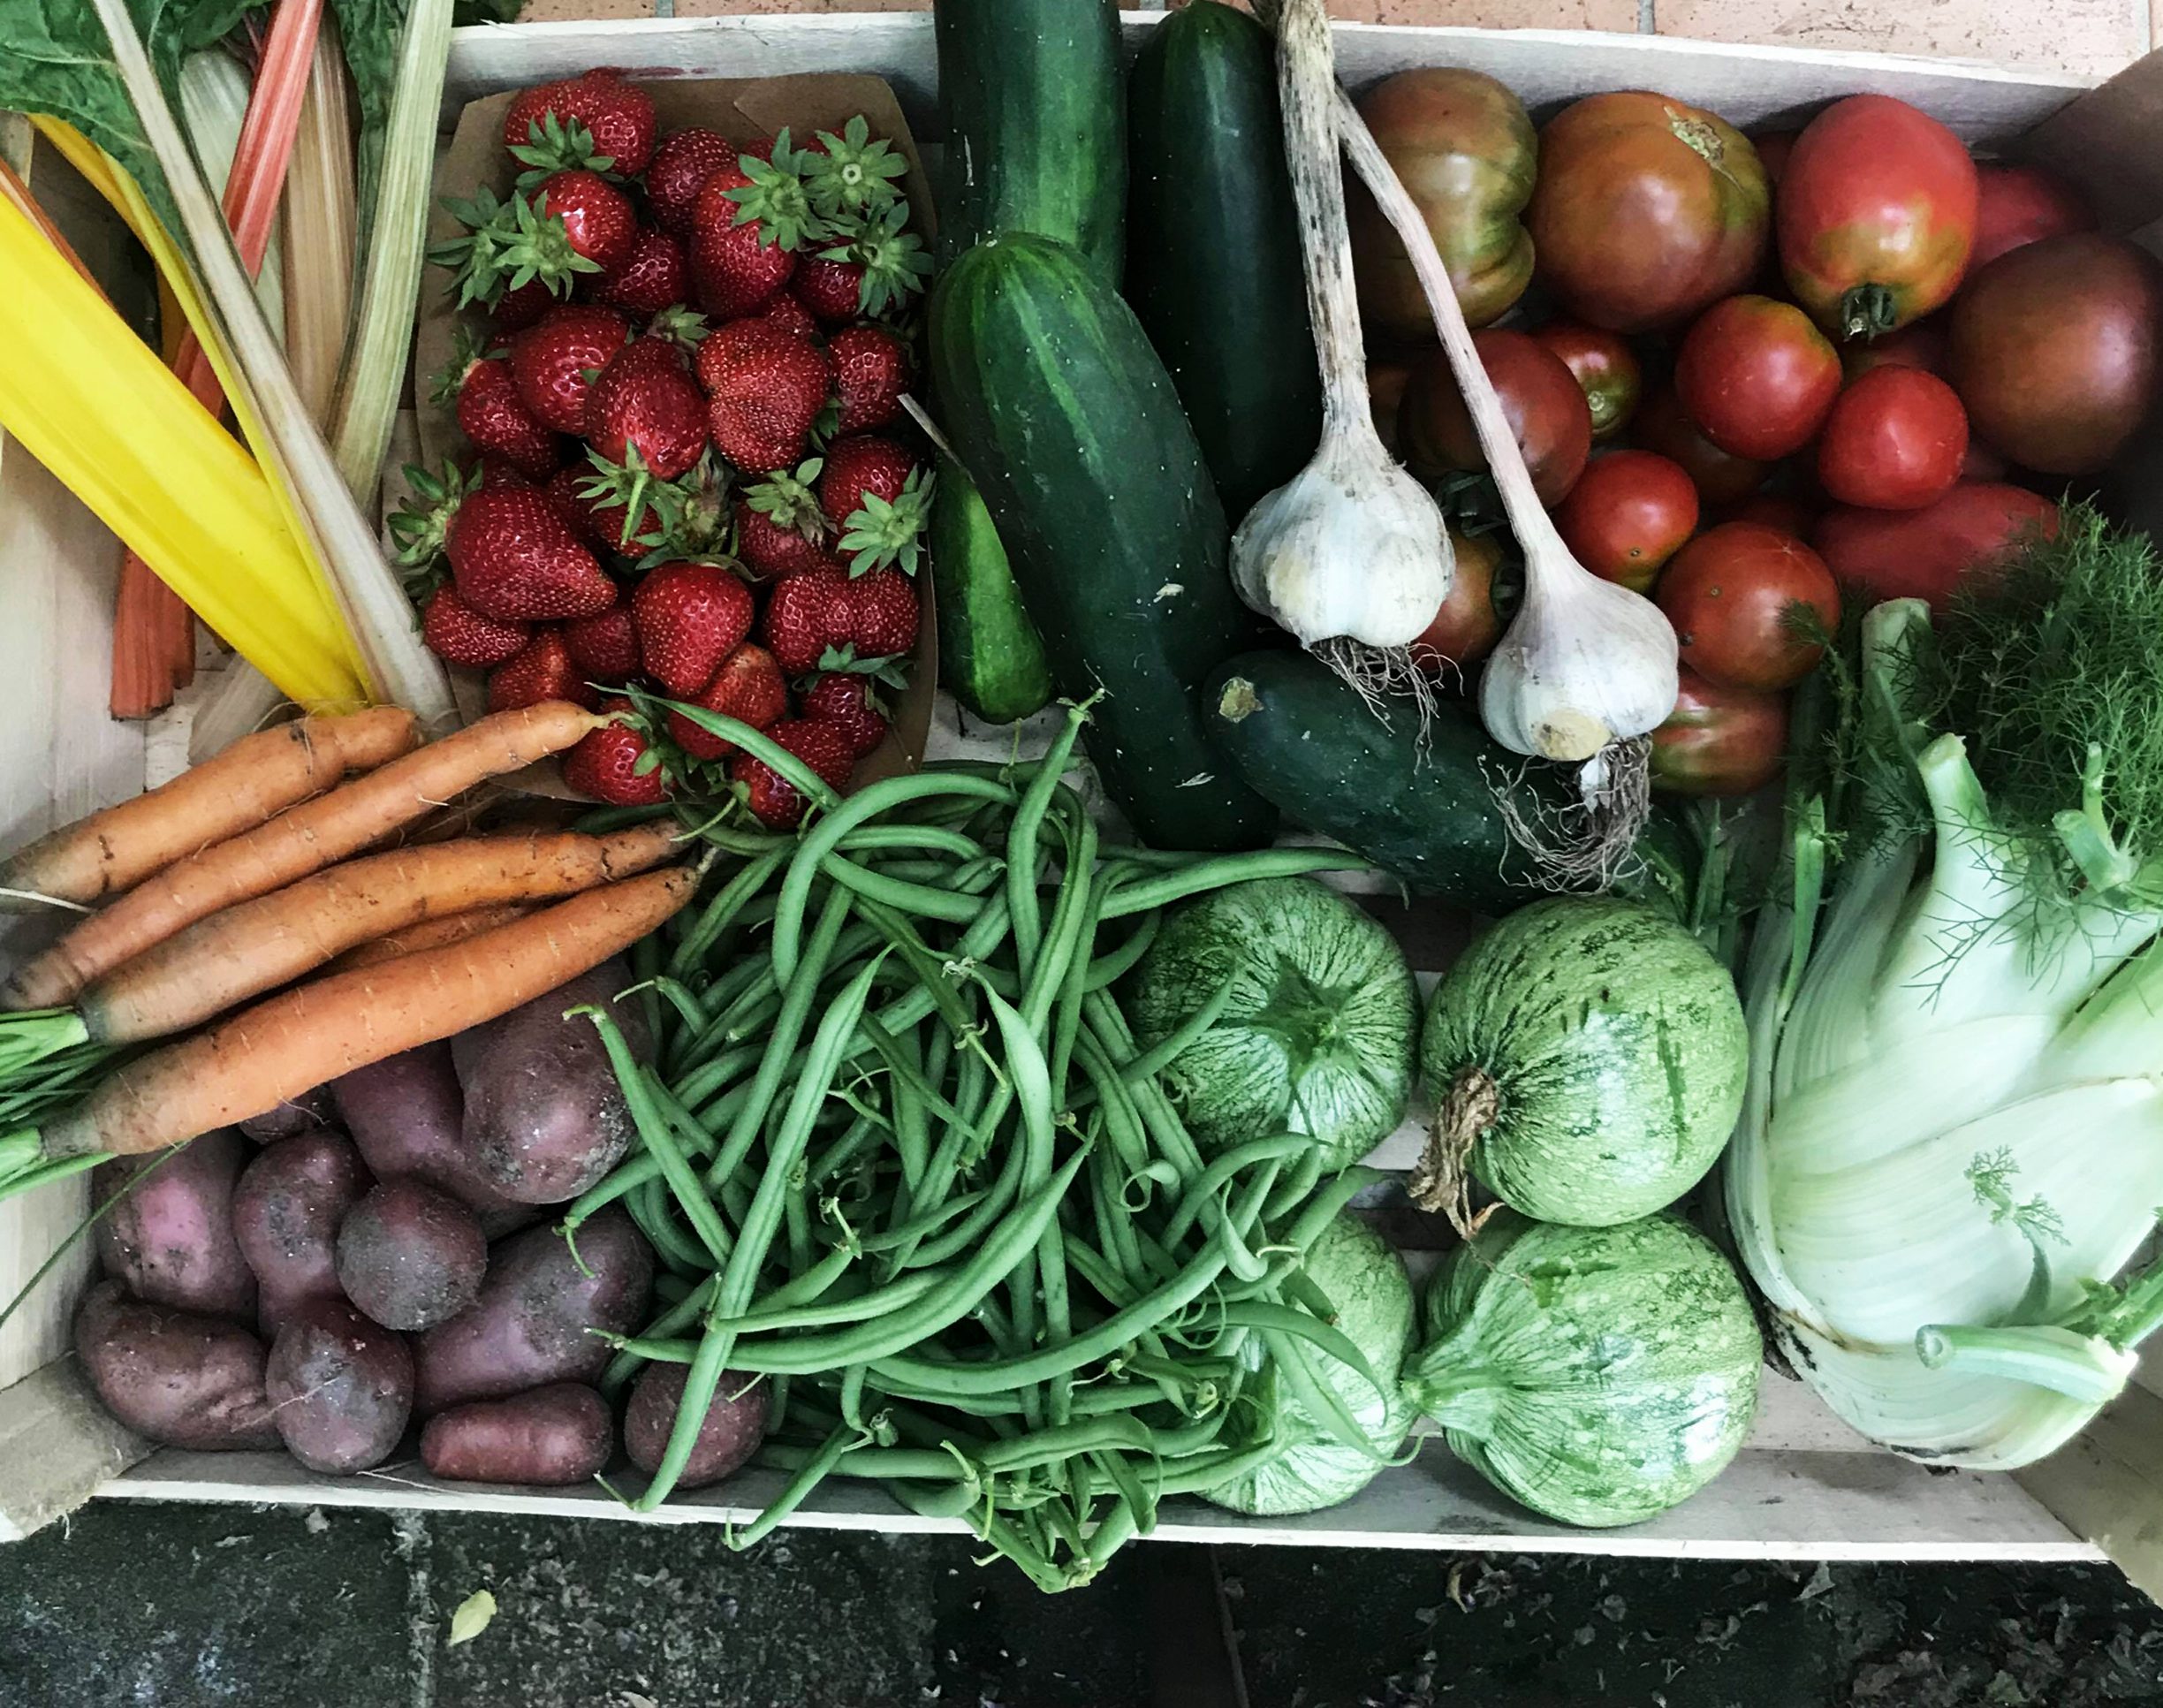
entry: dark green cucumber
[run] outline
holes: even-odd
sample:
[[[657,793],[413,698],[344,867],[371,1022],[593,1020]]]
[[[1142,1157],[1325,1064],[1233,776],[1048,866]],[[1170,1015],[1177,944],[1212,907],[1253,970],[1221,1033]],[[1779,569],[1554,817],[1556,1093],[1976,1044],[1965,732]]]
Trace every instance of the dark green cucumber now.
[[[948,260],[988,237],[1015,230],[1037,232],[1072,243],[1086,255],[1099,279],[1116,285],[1119,276],[1127,178],[1116,0],[936,0],[935,19],[941,105],[945,132],[945,173],[939,201],[942,254]]]
[[[1234,525],[1262,497],[1292,478],[1313,457],[1322,429],[1322,392],[1306,292],[1300,232],[1284,150],[1272,42],[1258,21],[1214,0],[1194,0],[1153,31],[1135,65],[1128,89],[1129,195],[1127,294],[1169,370]]]
[[[1286,819],[1362,853],[1416,889],[1482,914],[1501,914],[1542,894],[1530,860],[1509,834],[1499,808],[1505,790],[1528,815],[1552,814],[1568,805],[1567,791],[1550,768],[1528,766],[1488,738],[1469,709],[1450,703],[1438,710],[1421,750],[1417,717],[1408,704],[1386,725],[1327,666],[1302,651],[1269,651],[1237,657],[1215,672],[1203,692],[1210,730],[1226,763],[1280,808]]]
[[[1053,689],[1043,641],[1022,603],[1007,558],[983,498],[958,463],[941,455],[928,530],[937,622],[941,685],[968,711],[990,723],[1006,724],[1030,716],[1049,702]]]
[[[1069,245],[1026,232],[988,239],[957,260],[937,286],[929,312],[934,379],[957,455],[975,477],[1011,558],[1015,581],[1047,647],[1056,687],[1070,698],[1102,692],[1086,740],[1106,790],[1144,840],[1172,847],[1238,848],[1268,842],[1277,815],[1263,797],[1233,774],[1208,740],[1197,689],[1219,662],[1255,643],[1258,626],[1236,598],[1227,574],[1228,526],[1200,452],[1165,368],[1132,311]]]

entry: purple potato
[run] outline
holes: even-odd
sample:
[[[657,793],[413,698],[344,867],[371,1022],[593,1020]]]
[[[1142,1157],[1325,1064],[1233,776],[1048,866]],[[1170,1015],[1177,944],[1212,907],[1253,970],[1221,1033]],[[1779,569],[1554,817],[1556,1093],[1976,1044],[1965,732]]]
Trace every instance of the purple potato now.
[[[280,1330],[267,1361],[264,1381],[277,1433],[292,1456],[307,1469],[335,1475],[352,1474],[378,1465],[390,1456],[405,1431],[412,1407],[414,1382],[414,1359],[403,1336],[376,1325],[343,1302],[315,1302],[301,1307]]]
[[[332,1117],[332,1105],[328,1087],[317,1087],[282,1104],[267,1113],[240,1121],[238,1126],[242,1135],[259,1144],[270,1144],[305,1134],[329,1122]]]
[[[677,1487],[688,1490],[719,1482],[742,1467],[762,1445],[768,1427],[772,1385],[768,1378],[725,1370]],[[645,1366],[634,1385],[624,1422],[625,1447],[634,1464],[649,1475],[657,1469],[676,1422],[690,1367],[677,1363],[652,1363]]]
[[[561,1486],[584,1482],[603,1469],[613,1450],[614,1432],[608,1404],[594,1388],[565,1382],[502,1399],[478,1401],[448,1408],[429,1419],[421,1435],[421,1455],[430,1474],[447,1480]]]
[[[265,1352],[261,1340],[233,1321],[130,1299],[119,1282],[108,1279],[87,1292],[75,1317],[75,1350],[98,1397],[121,1423],[159,1444],[204,1451],[262,1449],[279,1445],[265,1394]]]
[[[274,1333],[300,1305],[315,1301],[338,1301],[342,1295],[335,1263],[338,1226],[374,1183],[355,1146],[342,1135],[321,1127],[280,1142],[257,1156],[244,1171],[233,1196],[231,1217],[234,1237],[261,1286],[260,1316],[264,1331]]]
[[[378,1184],[350,1211],[338,1231],[336,1248],[337,1279],[352,1304],[378,1323],[393,1330],[418,1332],[448,1321],[472,1304],[480,1293],[489,1260],[487,1242],[474,1213],[450,1195],[410,1176]]]
[[[102,1270],[144,1302],[253,1322],[256,1308],[256,1280],[233,1234],[232,1206],[236,1184],[251,1151],[235,1130],[219,1127],[169,1151],[118,1159],[96,1169],[95,1201],[109,1203],[132,1181],[137,1182],[95,1225],[95,1240]]]
[[[346,1127],[371,1170],[380,1180],[410,1174],[453,1196],[475,1211],[488,1237],[497,1239],[536,1219],[533,1208],[505,1196],[483,1176],[467,1153],[462,1135],[463,1103],[448,1043],[437,1042],[348,1073],[331,1084]]]

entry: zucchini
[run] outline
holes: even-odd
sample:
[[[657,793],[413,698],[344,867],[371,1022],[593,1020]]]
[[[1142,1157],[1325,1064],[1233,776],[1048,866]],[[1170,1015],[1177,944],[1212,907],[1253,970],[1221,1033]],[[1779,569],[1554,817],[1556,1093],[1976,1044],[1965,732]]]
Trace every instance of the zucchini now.
[[[1228,528],[1196,442],[1163,367],[1132,311],[1071,246],[1033,233],[989,239],[957,260],[935,288],[929,313],[934,378],[957,455],[975,477],[1011,556],[1016,584],[1046,644],[1057,687],[1076,700],[1102,690],[1087,736],[1089,752],[1108,793],[1142,839],[1160,846],[1212,849],[1252,846],[1269,841],[1277,816],[1262,796],[1231,773],[1208,740],[1196,690],[1218,663],[1256,643],[1257,626],[1235,596],[1227,573]]]
[[[948,261],[986,238],[1019,230],[1069,241],[1086,256],[1099,280],[1116,285],[1121,263],[1127,181],[1119,20],[1115,0],[935,0],[935,27],[947,170],[939,204],[942,255]]]
[[[1322,389],[1306,292],[1301,235],[1285,154],[1272,42],[1261,23],[1214,0],[1194,0],[1152,32],[1135,66],[1128,91],[1129,198],[1127,294],[1168,368],[1233,524],[1261,498],[1294,476],[1314,455],[1322,429]]]
[[[1049,702],[1053,690],[1043,642],[1023,605],[1008,560],[984,502],[963,468],[941,454],[929,523],[942,686],[968,710],[989,723],[1006,724],[1029,717]]]

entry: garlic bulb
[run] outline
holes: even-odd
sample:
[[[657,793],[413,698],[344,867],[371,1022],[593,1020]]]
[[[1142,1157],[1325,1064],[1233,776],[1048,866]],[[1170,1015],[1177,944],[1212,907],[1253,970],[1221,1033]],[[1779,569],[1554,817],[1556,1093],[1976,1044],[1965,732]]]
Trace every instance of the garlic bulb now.
[[[1257,504],[1239,529],[1232,547],[1232,575],[1242,600],[1311,648],[1333,641],[1400,655],[1431,623],[1453,585],[1453,558],[1440,511],[1424,488],[1393,460],[1372,424],[1342,182],[1332,47],[1323,0],[1293,0],[1284,8],[1279,48],[1279,70],[1287,158],[1302,226],[1309,296],[1324,390],[1324,427],[1316,458],[1302,473]],[[1351,667],[1370,679],[1387,680],[1388,661],[1367,661]]]

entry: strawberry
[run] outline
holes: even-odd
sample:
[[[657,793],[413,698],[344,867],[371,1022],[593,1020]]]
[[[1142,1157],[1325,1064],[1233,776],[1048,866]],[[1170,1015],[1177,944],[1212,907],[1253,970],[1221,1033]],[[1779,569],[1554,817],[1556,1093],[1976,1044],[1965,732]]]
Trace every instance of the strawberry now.
[[[536,217],[560,221],[569,248],[604,274],[626,261],[640,234],[635,211],[626,194],[597,172],[583,170],[557,171],[541,180],[531,200]]]
[[[552,626],[540,629],[527,646],[490,674],[487,686],[487,710],[491,712],[518,710],[553,700],[566,700],[590,708],[597,697],[586,684],[571,657],[562,630]]]
[[[723,193],[734,206],[729,223],[739,225],[754,224],[760,229],[762,243],[793,252],[808,249],[837,234],[837,228],[816,213],[812,206],[805,174],[810,154],[791,148],[789,130],[786,126],[765,148],[742,153]],[[708,209],[694,210],[694,216],[703,224]],[[714,187],[711,178],[702,190],[702,199]]]
[[[847,328],[832,335],[828,350],[840,400],[839,432],[851,436],[892,423],[903,414],[901,400],[911,382],[911,361],[906,344],[884,326],[864,324]]]
[[[772,588],[760,624],[760,638],[790,676],[800,676],[831,665],[828,654],[844,655],[849,661],[888,657],[909,652],[915,643],[921,617],[914,584],[898,570],[877,569],[854,577],[838,564],[831,563],[781,579]]]
[[[738,148],[712,130],[693,127],[673,132],[660,140],[647,168],[644,182],[649,204],[660,226],[681,238],[689,238],[693,230],[693,216],[698,198],[709,178],[722,166],[735,168],[740,154]]]
[[[656,124],[652,100],[641,87],[613,70],[596,69],[576,78],[527,89],[515,97],[505,115],[503,133],[505,148],[527,165],[573,163],[561,151],[578,148],[581,140],[573,133],[583,131],[586,148],[582,162],[627,177],[644,172],[654,155]],[[527,157],[530,150],[556,151],[541,162]]]
[[[740,751],[730,762],[730,778],[742,791],[747,805],[763,824],[777,830],[793,829],[801,820],[807,803],[801,792],[763,761]],[[786,719],[773,725],[766,733],[778,745],[802,762],[823,780],[837,788],[845,783],[853,767],[846,740],[834,726],[806,719]]]
[[[843,529],[839,549],[854,573],[895,563],[914,573],[929,515],[931,482],[913,455],[890,439],[867,435],[839,440],[828,447],[819,488],[820,500],[831,522]]]
[[[830,259],[816,254],[800,261],[792,287],[805,305],[819,320],[832,323],[854,320],[861,311],[864,267],[860,263]]]
[[[653,316],[687,300],[692,292],[688,254],[680,239],[664,231],[644,226],[639,230],[623,259],[604,273],[592,279],[588,299],[643,317]]]
[[[708,444],[707,403],[679,349],[661,338],[641,338],[626,345],[611,359],[587,392],[583,430],[595,456],[611,463],[638,467],[658,480],[672,480],[690,470]],[[636,505],[642,494],[635,490],[626,495],[626,505]]]
[[[706,687],[689,698],[689,703],[764,730],[784,717],[789,706],[786,682],[770,652],[748,641],[734,649],[723,661]],[[666,725],[669,735],[689,756],[712,762],[736,751],[736,744],[700,726],[679,711],[668,714]]]
[[[457,422],[467,439],[482,453],[496,453],[511,470],[529,480],[544,480],[561,462],[559,440],[530,411],[520,398],[508,361],[494,348],[483,353],[469,328],[459,328],[452,361],[437,376],[433,397],[438,406],[454,403]]]
[[[422,614],[421,638],[426,646],[448,663],[469,668],[490,669],[505,663],[526,647],[533,634],[527,624],[490,619],[475,611],[460,597],[455,587],[448,584],[440,587],[429,599]]]
[[[907,163],[884,139],[872,140],[867,118],[858,114],[848,120],[841,134],[818,131],[816,141],[804,151],[802,163],[807,192],[816,212],[831,223],[849,223],[884,214],[901,199],[896,180],[907,174]]]
[[[480,485],[484,487],[529,486],[535,483],[498,452],[482,452],[476,465]]]
[[[776,293],[761,311],[758,318],[793,337],[808,341],[816,340],[821,333],[818,323],[791,290],[786,289]]]
[[[698,374],[710,396],[712,439],[724,456],[740,468],[759,474],[791,467],[801,459],[812,426],[827,401],[831,369],[823,350],[763,322],[742,320],[710,335],[699,350]]]
[[[627,723],[617,722],[588,733],[569,753],[563,763],[564,782],[581,794],[609,805],[641,806],[658,804],[669,795],[669,781],[650,752],[645,734]],[[628,711],[629,702],[618,698],[604,702],[603,710]]]
[[[827,560],[825,520],[811,485],[823,464],[813,458],[792,473],[777,470],[768,480],[747,490],[737,509],[737,557],[757,579],[769,579],[817,566]]]
[[[914,583],[906,573],[892,568],[879,568],[852,576],[847,610],[847,631],[845,639],[860,659],[892,657],[911,652],[917,640],[920,620],[920,604]]]
[[[444,548],[460,597],[482,615],[509,621],[551,620],[595,614],[616,602],[616,588],[587,547],[579,541],[543,490],[524,488],[486,488],[465,495],[445,532]]]
[[[862,674],[834,671],[816,677],[801,696],[801,714],[805,718],[829,724],[843,733],[853,756],[860,758],[874,750],[884,738],[890,725],[875,702],[869,679]]]
[[[640,673],[640,656],[636,632],[628,605],[619,604],[595,615],[575,619],[565,625],[565,638],[572,660],[586,679],[620,683],[635,677]]]
[[[678,562],[664,565],[649,572],[634,590],[631,603],[643,668],[672,696],[681,698],[696,692],[710,680],[722,661],[750,634],[755,603],[748,586],[727,569],[707,563]]]
[[[519,335],[512,346],[511,365],[520,397],[535,417],[556,431],[575,434],[584,428],[587,396],[593,377],[631,338],[629,324],[623,315],[610,307],[567,303],[551,308],[539,322]]]
[[[732,318],[755,312],[792,278],[799,261],[794,250],[767,241],[759,223],[738,224],[739,207],[728,193],[751,182],[738,166],[724,165],[709,177],[694,208],[691,240],[692,267],[702,306],[718,318]]]
[[[505,290],[490,311],[493,326],[500,332],[514,332],[521,330],[537,322],[559,300],[546,284],[535,277],[521,285]]]

